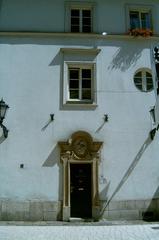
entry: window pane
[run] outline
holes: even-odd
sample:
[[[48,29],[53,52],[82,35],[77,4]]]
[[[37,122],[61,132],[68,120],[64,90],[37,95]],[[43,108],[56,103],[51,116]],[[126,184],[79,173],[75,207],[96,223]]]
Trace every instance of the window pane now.
[[[71,26],[71,32],[76,32],[74,33],[80,32],[80,27],[78,26]]]
[[[142,78],[142,72],[141,71],[135,74],[135,78],[138,77],[138,78]]]
[[[153,89],[153,82],[152,75],[150,73],[146,72],[146,88],[148,91]]]
[[[83,26],[82,31],[84,33],[90,33],[91,31],[91,26]]]
[[[148,72],[145,72],[144,70],[142,71],[141,71],[135,74],[134,79],[135,86],[140,90],[143,91],[149,91],[153,89],[153,85],[152,74]]]
[[[91,15],[91,10],[82,10],[82,13],[83,17],[89,17],[90,19]]]
[[[134,80],[136,84],[141,84],[142,83],[142,79],[136,78],[135,76]]]
[[[82,79],[89,79],[87,78],[91,79],[91,69],[82,69]]]
[[[82,92],[82,100],[91,100],[91,90],[87,90],[83,89]]]
[[[150,13],[141,13],[141,22],[142,26],[141,27],[145,29],[151,29],[151,22],[150,17]]]
[[[137,73],[136,73],[134,77],[134,81],[135,85],[139,90],[143,91],[142,80],[142,72],[141,71]]]
[[[69,87],[70,95],[70,99],[78,99],[79,97],[79,69],[69,69]]]
[[[90,101],[91,97],[91,69],[82,69],[82,99],[86,99],[84,100],[89,99]]]
[[[83,18],[83,26],[91,26],[91,18]]]
[[[91,80],[83,80],[82,83],[82,88],[91,88]]]
[[[79,91],[77,90],[70,90],[70,99],[79,99]]]
[[[79,89],[79,81],[77,80],[70,80],[70,89]]]
[[[81,65],[80,67],[80,64],[78,69],[78,67],[76,68],[70,66],[68,70],[69,70],[69,99],[73,100],[90,101],[92,98],[92,80],[91,76],[92,74],[92,70],[91,68],[89,69],[83,67],[85,66]]]
[[[77,9],[72,9],[71,12],[71,32],[79,32],[80,30],[80,11]]]
[[[79,18],[71,18],[71,26],[79,26]]]
[[[136,87],[141,90],[143,90],[142,87],[142,81],[139,79],[134,78],[134,82]]]
[[[79,79],[79,69],[69,69],[69,75],[70,79],[77,79],[75,80]]]
[[[146,89],[148,90],[152,90],[153,88],[153,84],[152,80],[148,79],[150,80],[147,80],[147,84]]]
[[[79,17],[80,16],[80,12],[79,9],[72,9],[71,12],[71,17]]]
[[[82,10],[82,32],[88,33],[86,32],[91,32],[91,10]]]
[[[146,72],[146,76],[147,78],[151,78],[152,80],[152,75],[148,72]]]
[[[140,28],[140,27],[139,12],[137,11],[130,11],[129,16],[130,14],[130,27],[131,29]]]

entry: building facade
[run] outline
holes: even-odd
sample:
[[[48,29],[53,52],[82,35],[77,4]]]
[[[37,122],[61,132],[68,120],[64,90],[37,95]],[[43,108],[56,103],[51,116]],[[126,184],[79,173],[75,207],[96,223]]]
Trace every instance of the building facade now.
[[[9,129],[8,136],[4,136],[3,127],[0,133],[0,220],[60,220],[67,221],[72,217],[95,219],[103,217],[107,219],[157,219],[159,214],[159,190],[158,123],[158,66],[159,24],[159,2],[155,0],[146,0],[134,1],[130,0],[110,1],[97,0],[93,1],[33,0],[0,0],[0,96],[9,106],[3,124]]]

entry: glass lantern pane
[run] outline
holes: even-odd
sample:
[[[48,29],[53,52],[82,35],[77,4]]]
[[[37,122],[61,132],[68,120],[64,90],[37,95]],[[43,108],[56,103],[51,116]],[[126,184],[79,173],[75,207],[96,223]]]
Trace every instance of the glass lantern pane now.
[[[6,113],[6,111],[8,107],[2,99],[0,102],[0,118],[4,118]]]

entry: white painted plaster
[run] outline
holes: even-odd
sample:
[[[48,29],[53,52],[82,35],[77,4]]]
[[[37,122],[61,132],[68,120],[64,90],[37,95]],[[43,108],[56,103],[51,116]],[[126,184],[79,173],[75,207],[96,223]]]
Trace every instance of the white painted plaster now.
[[[57,145],[58,141],[67,140],[73,132],[80,130],[89,132],[95,140],[103,141],[102,159],[104,165],[100,164],[99,168],[103,167],[103,172],[106,182],[100,185],[100,191],[104,191],[109,182],[108,191],[101,196],[106,199],[111,196],[138,153],[148,136],[152,126],[149,110],[155,103],[155,96],[154,91],[147,93],[141,92],[134,87],[133,76],[137,69],[145,67],[151,69],[150,52],[151,41],[147,40],[140,40],[136,39],[118,41],[114,39],[110,40],[106,39],[78,38],[31,38],[5,37],[0,39],[0,95],[10,107],[4,123],[9,130],[8,138],[0,144],[0,197],[12,199],[43,199],[55,201],[61,199],[62,185],[62,172]],[[97,103],[98,107],[93,110],[63,110],[60,105],[62,98],[61,92],[62,80],[63,59],[60,54],[60,48],[66,47],[73,48],[86,48],[96,46],[102,50],[96,58]],[[154,198],[158,187],[158,134],[155,139],[150,143],[127,180],[115,196],[115,200]],[[104,16],[109,17],[113,6],[116,17],[112,23],[112,32],[117,30],[116,20],[119,24],[119,30],[124,30],[124,19],[120,22],[116,18],[123,13],[123,9],[117,12],[119,6],[112,0],[108,7],[103,0],[98,2],[99,19],[99,28],[101,32],[106,31],[109,35],[110,30],[107,25],[110,21],[103,21]],[[2,7],[3,13],[1,17],[1,29],[14,29],[20,27],[18,20],[25,11],[19,11],[14,23],[10,21],[15,17],[16,5],[9,5],[9,1],[3,1]],[[62,20],[60,16],[64,14],[64,9],[56,20],[52,21],[55,12],[63,8],[63,1],[60,1],[52,13],[50,10],[42,26],[46,28],[47,17],[51,16],[48,28],[55,28],[55,30],[62,31]],[[10,19],[6,23],[6,12],[14,10]],[[108,114],[109,121],[100,128],[103,123],[104,114]],[[50,113],[56,114],[53,121],[45,128],[50,119]],[[43,12],[43,1],[38,1],[39,11]],[[24,10],[26,1],[22,0],[18,7]],[[36,18],[40,17],[43,23],[43,17],[36,11]],[[33,15],[36,6],[35,4],[29,14]],[[24,164],[24,168],[20,170],[20,164]],[[125,1],[120,5],[124,7]],[[104,4],[103,10],[100,4]],[[27,19],[27,13],[23,17]],[[50,7],[52,2],[48,1]],[[26,24],[26,29],[30,26]]]

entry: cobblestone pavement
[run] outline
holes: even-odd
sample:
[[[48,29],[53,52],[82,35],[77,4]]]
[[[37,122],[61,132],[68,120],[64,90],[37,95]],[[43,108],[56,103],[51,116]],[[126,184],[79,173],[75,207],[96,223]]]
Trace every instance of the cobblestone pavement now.
[[[11,222],[0,222],[0,240],[159,240],[159,223],[154,223],[148,224],[141,222],[128,223],[120,222],[101,222],[97,224],[93,223],[86,224],[78,223],[59,223],[61,222],[53,223],[46,222],[40,223],[35,223]]]

